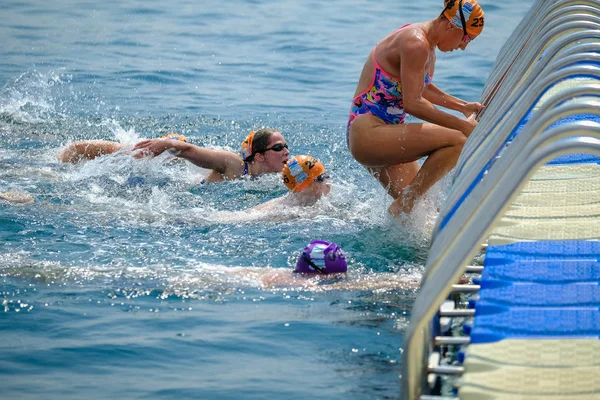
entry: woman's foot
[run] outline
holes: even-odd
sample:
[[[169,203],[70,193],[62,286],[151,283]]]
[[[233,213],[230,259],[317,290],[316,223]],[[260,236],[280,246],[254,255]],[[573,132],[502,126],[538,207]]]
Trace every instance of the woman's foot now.
[[[405,192],[405,194],[394,200],[388,209],[388,212],[396,218],[403,214],[409,214],[412,210],[414,206],[416,199],[408,193]]]

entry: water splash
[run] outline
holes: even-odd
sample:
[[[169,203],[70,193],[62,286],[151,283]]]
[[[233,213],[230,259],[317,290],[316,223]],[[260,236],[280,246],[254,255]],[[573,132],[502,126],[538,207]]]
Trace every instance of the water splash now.
[[[57,99],[56,94],[57,88],[65,83],[64,78],[67,83],[70,77],[62,75],[60,70],[43,73],[35,71],[24,73],[12,81],[9,81],[0,91],[0,117],[6,122],[17,123],[42,123],[54,119],[58,116],[64,116],[63,112],[60,108],[61,103]]]

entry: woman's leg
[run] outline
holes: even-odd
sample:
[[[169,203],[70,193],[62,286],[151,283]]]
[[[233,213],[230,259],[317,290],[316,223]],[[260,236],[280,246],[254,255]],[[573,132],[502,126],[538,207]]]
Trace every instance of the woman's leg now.
[[[108,141],[99,140],[97,141],[83,141],[70,143],[59,153],[57,157],[59,161],[67,163],[76,163],[85,160],[91,160],[102,155],[114,153],[125,147],[125,145],[120,143]]]
[[[459,131],[428,123],[416,123],[389,125],[384,123],[377,117],[370,115],[360,115],[355,119],[350,127],[349,138],[349,144],[350,150],[355,159],[365,167],[384,167],[416,161],[423,157],[430,155],[437,150],[448,147],[462,147],[466,140],[465,135]]]
[[[395,200],[390,207],[390,212],[395,215],[412,211],[416,199],[420,197],[436,182],[453,168],[458,159],[466,138],[461,132],[432,124],[418,123],[410,124],[388,125],[372,115],[361,115],[354,120],[350,128],[349,144],[351,153],[357,161],[367,168],[382,184]],[[415,174],[415,161],[425,156],[429,157]]]
[[[367,169],[372,176],[378,180],[392,198],[396,199],[402,196],[405,188],[407,186],[414,180],[419,170],[419,166],[416,161],[410,163],[400,164],[388,167],[373,167],[371,168],[367,167]]]
[[[409,185],[404,188],[403,195],[395,199],[388,210],[393,216],[398,216],[402,213],[409,213],[412,209],[417,199],[422,197],[434,184],[448,173],[454,166],[459,158],[462,146],[463,145],[442,148],[429,155],[414,179]]]

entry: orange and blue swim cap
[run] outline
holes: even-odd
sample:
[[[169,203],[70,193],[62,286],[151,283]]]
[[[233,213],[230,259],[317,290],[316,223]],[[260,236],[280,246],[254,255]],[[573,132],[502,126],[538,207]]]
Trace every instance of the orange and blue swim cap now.
[[[476,37],[482,32],[484,25],[484,12],[476,0],[444,0],[444,7],[443,15],[456,27],[464,30],[472,38]],[[466,25],[463,29],[463,16],[466,23]]]
[[[169,134],[162,136],[161,139],[173,140],[177,140],[185,142],[187,142],[187,138],[183,135],[178,134],[174,133],[169,133]]]
[[[241,149],[240,152],[242,159],[245,160],[253,154],[253,140],[255,135],[255,131],[251,131],[242,143]]]
[[[302,155],[292,157],[288,160],[282,172],[284,183],[289,190],[293,192],[300,192],[312,183],[313,181],[326,172],[324,167],[321,162],[311,156]]]

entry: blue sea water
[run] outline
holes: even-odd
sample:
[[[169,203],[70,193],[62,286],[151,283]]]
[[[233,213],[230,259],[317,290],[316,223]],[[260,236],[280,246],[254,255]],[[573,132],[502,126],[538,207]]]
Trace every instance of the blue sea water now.
[[[441,10],[441,0],[401,1],[232,0],[228,2],[55,0],[51,2],[3,0],[0,6],[0,164],[0,192],[16,190],[33,195],[35,204],[16,205],[0,201],[0,397],[27,399],[135,398],[264,399],[398,399],[402,340],[427,255],[430,233],[448,182],[439,183],[409,221],[394,221],[385,214],[389,201],[384,192],[350,156],[345,146],[345,128],[352,93],[367,55],[376,41],[402,24],[435,18]],[[286,193],[276,176],[202,187],[197,180],[204,172],[186,162],[141,161],[125,156],[110,156],[77,165],[60,165],[55,158],[61,147],[72,140],[107,139],[129,143],[173,131],[185,134],[195,145],[236,151],[249,130],[263,126],[277,127],[287,138],[293,154],[312,154],[323,162],[334,180],[331,197],[293,220],[280,221],[290,210],[280,210],[267,221],[248,220],[242,210]],[[471,101],[477,100],[500,49],[533,2],[481,0],[487,18],[485,32],[464,51],[438,55],[435,83],[449,93]],[[315,238],[337,242],[345,252],[351,265],[346,287],[327,281],[265,287],[260,283],[261,270],[291,270],[302,247]]]

